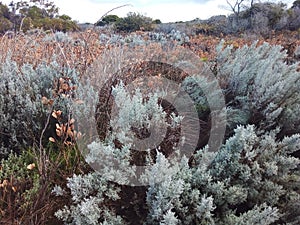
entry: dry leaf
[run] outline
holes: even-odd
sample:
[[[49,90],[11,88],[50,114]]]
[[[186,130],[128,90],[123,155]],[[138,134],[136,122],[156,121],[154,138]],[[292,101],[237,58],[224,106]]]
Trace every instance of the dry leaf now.
[[[47,105],[49,102],[47,98],[46,97],[42,97],[42,101],[41,99],[43,105]]]
[[[78,132],[77,135],[77,139],[80,139],[82,137],[82,133],[80,132]]]
[[[55,109],[52,114],[52,118],[53,117],[57,119],[59,118],[57,117],[60,117],[62,113],[62,111],[60,110],[56,111]]]
[[[57,117],[58,119],[57,114],[55,110],[51,115],[52,115],[52,117],[56,118],[57,120]]]
[[[55,143],[55,139],[53,137],[49,137],[49,141]]]
[[[74,124],[75,120],[76,119],[72,118],[69,123],[70,124]]]
[[[4,180],[2,183],[3,188],[4,187],[8,185],[9,184],[8,180]]]
[[[30,163],[27,167],[28,170],[31,170],[35,168],[35,164],[33,162],[31,165]]]

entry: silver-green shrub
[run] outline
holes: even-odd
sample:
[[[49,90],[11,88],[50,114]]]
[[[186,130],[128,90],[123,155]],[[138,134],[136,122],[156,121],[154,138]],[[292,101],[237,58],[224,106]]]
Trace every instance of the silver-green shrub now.
[[[218,65],[217,77],[222,83],[224,92],[227,97],[228,118],[228,122],[241,122],[245,125],[248,123],[255,124],[263,130],[267,130],[279,127],[281,128],[281,136],[288,134],[299,133],[300,121],[297,115],[299,111],[300,97],[299,93],[300,85],[300,75],[297,71],[297,64],[290,66],[282,62],[286,55],[281,46],[271,46],[267,42],[257,47],[257,41],[250,46],[245,46],[234,51],[232,46],[222,49],[222,43],[218,46],[217,67]]]
[[[207,156],[208,152],[204,149],[196,154],[194,163],[191,167],[185,158],[179,163],[171,163],[162,155],[158,155],[156,163],[147,174],[149,178],[159,176],[166,176],[161,183],[151,182],[147,194],[147,202],[149,209],[147,224],[160,224],[164,219],[164,215],[170,211],[174,213],[178,224],[271,224],[283,217],[295,222],[293,216],[299,211],[296,202],[300,200],[300,196],[292,185],[298,184],[292,181],[295,174],[294,170],[299,166],[300,160],[288,155],[300,146],[300,135],[288,137],[281,141],[275,141],[275,132],[262,134],[249,125],[245,127],[238,127],[233,137],[229,138],[219,151],[210,165],[204,165],[202,158]],[[290,210],[286,211],[287,206]]]
[[[61,68],[58,64],[54,62],[51,64],[47,65],[43,63],[34,68],[30,64],[26,64],[20,67],[15,62],[8,58],[0,67],[0,152],[0,157],[5,157],[10,151],[20,152],[22,149],[38,145],[42,134],[42,130],[47,126],[47,119],[52,110],[63,110],[67,108],[68,103],[68,99],[54,96],[55,84],[61,77],[70,77],[76,84],[77,80],[77,75],[75,71],[65,68]],[[55,100],[52,106],[43,104],[43,97]]]
[[[145,197],[140,199],[147,209],[144,218],[143,224],[216,224],[220,225],[251,224],[298,224],[300,220],[299,204],[300,200],[299,184],[300,180],[299,169],[300,160],[291,155],[299,150],[300,146],[299,124],[300,120],[298,116],[299,106],[300,74],[296,71],[297,65],[288,66],[284,62],[285,55],[280,46],[271,46],[265,43],[259,47],[255,44],[236,50],[231,47],[223,48],[222,43],[218,48],[215,74],[219,81],[226,99],[228,129],[224,143],[217,152],[209,152],[209,145],[197,151],[190,160],[184,156],[179,160],[168,158],[157,149],[155,161],[150,160],[147,168],[139,178],[141,182],[148,181]],[[103,158],[113,159],[104,164],[100,174],[92,173],[81,176],[74,176],[67,181],[73,199],[73,203],[55,214],[67,224],[102,224],[106,221],[111,224],[120,224],[123,215],[119,210],[119,215],[115,215],[113,207],[108,210],[105,201],[112,202],[121,195],[117,186],[111,185],[110,181],[118,177],[121,187],[128,183],[128,175],[134,175],[135,167],[131,165],[130,170],[126,169],[130,163],[130,140],[127,136],[129,124],[143,125],[148,122],[145,116],[147,106],[135,107],[143,101],[135,96],[129,101],[128,96],[122,88],[114,88],[114,95],[121,108],[120,116],[112,122],[118,125],[117,138],[127,140],[127,145],[117,148],[113,140],[109,139],[103,142],[94,142],[89,145],[88,161],[92,164]],[[193,84],[193,78],[189,77],[183,83],[184,88],[202,111],[198,114],[209,112],[207,100],[199,86]],[[156,118],[161,118],[163,111],[153,110],[158,114]],[[119,170],[110,167],[116,162]],[[128,205],[138,203],[128,201]],[[120,103],[129,104],[127,108]],[[134,110],[134,116],[129,116]],[[174,148],[174,154],[179,149]],[[138,207],[136,211],[142,213]]]
[[[65,222],[65,224],[76,225],[82,224],[87,225],[100,225],[117,224],[121,225],[125,223],[120,216],[115,216],[113,212],[105,205],[109,199],[114,200],[119,199],[118,192],[118,188],[108,182],[104,179],[96,172],[85,175],[74,175],[72,178],[68,179],[68,187],[71,191],[72,197],[74,204],[70,207],[65,206],[64,208],[56,212],[56,216]]]

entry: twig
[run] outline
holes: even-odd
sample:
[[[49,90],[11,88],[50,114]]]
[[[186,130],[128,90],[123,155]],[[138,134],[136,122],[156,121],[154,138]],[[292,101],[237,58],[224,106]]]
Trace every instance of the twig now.
[[[42,173],[47,171],[46,170],[44,171],[45,168],[44,167],[46,162],[45,155],[46,155],[43,145],[43,143],[42,143],[44,135],[50,122],[50,119],[52,115],[53,109],[54,108],[52,105],[50,113],[48,115],[46,123],[41,133],[39,143],[39,152],[40,150],[39,163],[42,165],[39,165],[43,168],[40,169],[40,174],[44,176],[46,174]]]
[[[102,20],[106,15],[115,10],[120,8],[128,6],[133,6],[130,4],[123,4],[125,5],[118,6],[108,11],[102,15],[100,19],[96,22],[96,24],[101,21],[102,21]]]

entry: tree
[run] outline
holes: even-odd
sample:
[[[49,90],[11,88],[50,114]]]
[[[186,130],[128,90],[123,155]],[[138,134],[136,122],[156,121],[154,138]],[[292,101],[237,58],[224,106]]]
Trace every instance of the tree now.
[[[14,26],[15,31],[22,29],[24,31],[34,28],[42,28],[46,30],[51,29],[55,31],[73,31],[79,29],[75,22],[72,21],[71,17],[64,15],[58,16],[58,8],[52,1],[46,0],[28,0],[22,1],[24,0],[16,2],[12,1],[9,6],[10,6],[10,11],[11,17],[10,19]]]
[[[281,2],[273,0],[273,2],[266,1],[250,0],[226,0],[226,1],[233,13],[233,15],[229,16],[229,23],[233,32],[239,32],[247,30],[251,30],[263,34],[261,33],[268,34],[269,30],[273,30],[286,29],[288,25],[288,13],[286,9],[287,5]],[[293,11],[293,9],[290,10]]]
[[[255,1],[256,0],[237,0],[231,1],[233,0],[226,0],[227,4],[229,5],[230,9],[233,13],[233,21],[231,22],[234,29],[235,30],[240,31],[241,27],[240,24],[241,14],[242,10],[249,8],[251,9]],[[252,13],[250,10],[250,17],[252,17]]]
[[[47,15],[45,11],[40,8],[36,6],[30,6],[32,7],[24,8],[20,9],[20,13],[26,17],[28,17],[34,20],[39,19],[41,19],[47,17]]]
[[[10,18],[9,8],[5,5],[3,5],[0,1],[0,17],[2,17],[8,19]]]
[[[227,3],[230,7],[232,11],[237,18],[238,20],[242,6],[242,3],[246,0],[237,0],[233,3],[232,3],[228,0],[226,0]]]
[[[132,12],[128,14],[127,17],[121,18],[115,22],[115,28],[118,32],[119,31],[131,32],[139,30],[144,30],[148,31],[153,29],[152,25],[153,25],[152,19],[149,17],[147,17],[137,13],[132,13]]]
[[[9,8],[5,5],[3,5],[0,1],[0,33],[5,33],[7,30],[11,29],[12,25],[12,24],[9,19],[10,19],[10,17]]]
[[[99,20],[98,23],[97,21],[95,25],[98,26],[103,26],[108,25],[114,23],[118,20],[119,20],[119,17],[116,15],[109,15],[105,16],[102,20]]]
[[[54,2],[47,0],[30,0],[29,3],[25,1],[20,1],[24,3],[25,8],[29,8],[27,7],[33,5],[35,6],[42,10],[45,17],[49,17],[52,18],[56,15],[58,14],[58,8],[54,3]],[[22,8],[24,8],[23,6]]]
[[[6,18],[2,17],[0,17],[0,33],[2,34],[11,29],[13,24]]]
[[[60,16],[57,17],[59,18],[66,21],[70,21],[73,19],[69,16],[64,14]]]
[[[296,8],[300,8],[300,0],[297,0],[293,2],[292,9]]]
[[[254,29],[258,26],[259,26],[265,31],[269,29],[273,30],[282,29],[286,27],[287,13],[286,8],[286,4],[280,3],[264,2],[266,3],[255,3],[248,9],[242,12],[241,16],[245,19],[249,21],[249,27],[250,29]]]
[[[155,24],[161,24],[162,23],[160,19],[156,19],[152,22]]]
[[[290,30],[298,30],[300,27],[300,0],[296,0],[295,2],[294,0],[292,7],[288,11],[289,18],[288,19],[288,26]]]

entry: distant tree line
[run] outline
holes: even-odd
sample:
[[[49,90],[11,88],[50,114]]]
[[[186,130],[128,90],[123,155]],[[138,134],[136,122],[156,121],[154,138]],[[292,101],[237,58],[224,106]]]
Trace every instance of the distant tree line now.
[[[281,2],[277,3],[268,1],[266,2],[251,0],[234,0],[232,4],[227,0],[227,2],[231,7],[233,14],[228,18],[230,27],[232,30],[238,32],[248,30],[252,30],[261,33],[267,32],[271,30],[298,30],[300,27],[300,0],[295,0],[291,8],[287,8],[287,5]]]
[[[227,17],[223,15],[219,16],[214,16],[207,20],[202,20],[196,19],[193,21],[162,24],[159,19],[154,20],[150,18],[137,13],[129,13],[126,17],[120,18],[116,15],[108,15],[104,17],[95,24],[97,26],[109,26],[118,32],[130,32],[140,30],[149,31],[155,29],[156,31],[169,32],[174,29],[180,30],[188,34],[199,34],[199,33],[216,35],[225,34],[237,34],[245,32],[249,32],[257,34],[266,35],[273,31],[291,30],[292,31],[300,31],[300,0],[294,1],[292,7],[288,8],[287,5],[281,2],[278,3],[274,1],[242,0],[226,0],[230,10],[232,11],[232,14]]]
[[[97,26],[110,26],[117,32],[132,32],[140,30],[145,31],[149,31],[153,30],[167,32],[176,29],[180,30],[181,24],[184,24],[185,29],[190,29],[190,31],[183,30],[188,34],[198,34],[198,33],[219,35],[220,34],[237,34],[245,32],[249,32],[257,34],[266,35],[273,31],[291,30],[300,32],[300,0],[295,0],[289,9],[286,4],[280,2],[270,1],[246,0],[226,0],[227,4],[232,12],[230,16],[214,16],[207,20],[196,20],[188,22],[179,22],[172,25],[168,24],[162,24],[160,20],[151,18],[138,13],[130,12],[124,17],[119,17],[116,15],[106,15],[94,24]],[[64,31],[64,32],[78,30],[78,26],[68,15],[58,15],[58,9],[54,4],[48,0],[28,0],[22,1],[20,0],[16,2],[12,1],[8,6],[0,2],[0,34],[10,30],[18,31],[20,30],[25,32],[32,29],[41,28],[45,30]],[[193,26],[185,26],[187,23]]]
[[[296,0],[289,9],[286,4],[279,2],[279,3],[268,1],[267,2],[252,0],[227,0],[227,2],[230,7],[232,14],[226,17],[224,16],[215,16],[203,22],[198,24],[198,29],[196,29],[196,33],[222,34],[237,34],[245,32],[250,32],[256,34],[267,35],[273,31],[280,31],[287,30],[300,32],[300,0]]]
[[[71,17],[64,15],[58,15],[58,8],[54,4],[54,3],[47,0],[34,0],[26,1],[22,1],[12,2],[8,5],[6,5],[0,2],[0,33],[4,33],[9,30],[16,31],[21,31],[25,32],[32,29],[40,28],[45,30],[64,31],[73,31],[78,29],[76,22],[72,21]]]

